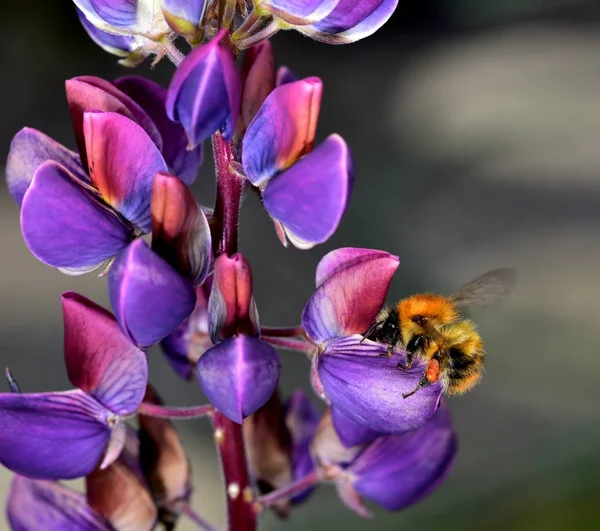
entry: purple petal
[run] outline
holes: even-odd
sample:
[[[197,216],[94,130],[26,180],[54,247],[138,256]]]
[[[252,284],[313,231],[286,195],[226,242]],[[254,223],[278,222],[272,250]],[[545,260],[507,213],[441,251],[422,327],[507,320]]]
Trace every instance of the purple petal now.
[[[320,414],[302,390],[297,390],[291,396],[286,404],[285,420],[292,439],[293,480],[297,480],[305,476],[314,470],[315,466],[310,451],[310,446],[320,420]],[[292,497],[293,504],[297,504],[305,501],[314,489],[308,489]]]
[[[110,466],[103,470],[97,469],[86,477],[86,490],[88,503],[96,512],[108,520],[115,530],[122,531],[138,531],[154,529],[157,517],[157,509],[146,484],[139,479],[135,471],[130,468],[124,460],[119,459]]]
[[[427,362],[419,360],[410,370],[403,371],[397,367],[398,362],[405,360],[397,354],[389,358],[382,356],[387,350],[387,345],[364,340],[360,334],[330,341],[319,356],[317,368],[327,397],[333,406],[355,421],[381,433],[400,433],[417,428],[424,424],[437,409],[441,395],[441,383],[430,384],[406,399],[402,399],[402,394],[413,391],[426,370]]]
[[[286,232],[292,243],[301,248],[309,248],[316,244],[325,242],[335,231],[348,205],[354,178],[351,157],[345,142],[337,135],[331,135],[317,148],[290,168],[270,181],[263,194],[264,205],[269,214],[284,225]]]
[[[162,137],[163,143],[162,153],[171,172],[189,185],[193,183],[196,178],[199,168],[202,162],[202,145],[192,150],[187,150],[187,140],[185,131],[181,125],[170,120],[166,113],[167,90],[163,87],[148,79],[138,76],[126,76],[113,81],[114,85],[138,103],[150,117],[158,129]]]
[[[244,130],[250,123],[267,97],[275,87],[275,58],[271,42],[267,40],[259,43],[247,50],[242,67],[241,74],[243,91],[242,92],[241,113]]]
[[[206,216],[183,181],[176,177],[166,174],[158,173],[155,178],[153,186],[151,204],[152,228],[152,249],[195,286],[202,284],[208,275],[211,266],[212,250],[212,243],[210,229]]]
[[[322,19],[332,11],[339,0],[262,0],[259,8],[281,19],[287,23],[293,25],[302,25],[314,23]]]
[[[208,329],[208,294],[211,288],[208,281],[200,287],[196,288],[197,301],[193,312],[182,324],[177,330],[162,340],[161,345],[168,360],[178,375],[187,381],[192,378],[197,361],[207,350],[213,346]]]
[[[44,161],[51,160],[58,162],[82,182],[89,182],[89,178],[84,174],[78,155],[39,131],[31,128],[24,128],[16,134],[12,141],[6,165],[6,178],[9,190],[19,207],[22,203],[23,197],[31,182],[37,169]]]
[[[86,112],[84,116],[84,127],[87,154],[92,184],[97,187],[103,199],[112,206],[137,228],[146,233],[151,230],[150,203],[152,186],[155,175],[160,172],[167,172],[167,166],[159,150],[143,129],[131,120],[119,114],[110,112]]]
[[[190,283],[181,276],[170,266],[150,249],[142,239],[138,239],[128,246],[117,258],[113,264],[108,277],[109,297],[113,310],[121,328],[132,341],[141,348],[149,347],[174,331],[193,311],[196,300],[195,292]]]
[[[241,90],[239,76],[230,51],[220,42],[225,34],[224,29],[209,42],[194,49],[179,66],[173,77],[168,90],[166,105],[168,117],[181,123],[186,131],[191,146],[197,146],[220,128],[224,128],[223,135],[229,141],[235,130],[239,110]]]
[[[138,46],[137,37],[126,35],[116,35],[100,30],[89,21],[81,9],[76,7],[77,14],[80,22],[92,40],[99,46],[106,51],[117,56],[126,57],[131,52],[135,50]]]
[[[357,41],[371,35],[383,26],[392,15],[398,5],[398,0],[340,0],[334,10],[324,18],[310,26],[297,28],[314,39],[331,44],[344,44]]]
[[[242,146],[242,161],[247,178],[256,186],[262,186],[278,173],[290,167],[301,157],[312,150],[322,96],[322,81],[318,78],[312,77],[280,86],[271,92],[248,127]]]
[[[142,108],[127,95],[106,80],[93,76],[81,76],[65,81],[66,94],[76,139],[83,163],[86,168],[88,163],[84,133],[84,114],[88,111],[114,112],[122,115],[132,120],[142,127],[160,150],[162,146],[162,138],[154,123]]]
[[[457,450],[457,442],[448,408],[442,403],[437,411],[427,423],[418,429],[399,435],[391,435],[380,437],[363,451],[348,469],[355,479],[354,487],[359,494],[390,511],[397,511],[415,503],[427,495],[438,486],[449,472]]]
[[[367,331],[383,305],[390,284],[399,264],[398,257],[381,251],[345,248],[328,253],[320,263],[316,274],[318,288],[303,310],[302,323],[307,333],[312,339],[321,342],[337,337]]]
[[[336,407],[332,407],[331,412],[333,425],[338,436],[343,445],[349,448],[370,443],[379,437],[382,433],[375,431],[364,425],[353,420]]]
[[[148,371],[146,355],[132,344],[123,334],[112,314],[84,297],[75,293],[65,293],[62,297],[62,302],[65,330],[65,359],[69,378],[72,384],[94,397],[103,405],[117,415],[127,415],[133,413],[142,401],[148,378]]]
[[[21,226],[25,242],[36,258],[50,266],[64,268],[85,268],[90,269],[116,254],[126,246],[131,237],[130,232],[117,215],[101,203],[97,197],[83,186],[66,168],[53,161],[47,161],[39,167],[23,199],[21,214]]]
[[[191,44],[198,44],[202,39],[200,28],[208,0],[161,0],[163,14],[167,22],[172,29],[179,34],[185,36]]]
[[[37,480],[15,475],[12,482],[7,504],[7,517],[13,531],[34,531],[49,530],[72,531],[114,531],[111,525],[90,507],[83,495],[53,481]]]
[[[126,28],[135,25],[138,14],[137,7],[139,0],[87,0],[98,15],[101,18],[108,24],[117,27]]]
[[[0,394],[0,423],[3,427],[0,443],[0,462],[14,472],[31,477],[47,479],[72,479],[86,475],[94,469],[103,453],[110,435],[108,424],[109,412],[94,399],[81,391],[75,390],[70,392],[27,394]]]
[[[236,253],[231,257],[224,255],[219,256],[214,263],[213,283],[208,305],[210,337],[215,345],[223,339],[239,333],[254,336],[258,335],[259,331],[258,314],[253,296],[252,283],[252,275],[249,263],[241,253]]]
[[[257,339],[243,335],[239,335],[222,342],[205,353],[198,361],[197,372],[200,384],[209,401],[226,416],[235,422],[241,424],[244,418],[252,414],[265,404],[276,388],[280,372],[280,361],[273,347]]]

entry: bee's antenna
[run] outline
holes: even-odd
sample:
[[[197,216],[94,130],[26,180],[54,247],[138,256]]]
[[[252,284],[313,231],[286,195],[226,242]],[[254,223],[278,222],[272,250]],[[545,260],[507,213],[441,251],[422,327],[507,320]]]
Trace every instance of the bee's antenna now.
[[[9,368],[7,366],[5,369],[5,375],[11,392],[14,393],[19,393],[21,392],[20,387],[17,382],[14,378]]]
[[[366,339],[375,332],[375,330],[382,324],[378,321],[375,321],[370,327],[364,335],[363,333],[363,337],[359,343],[361,345],[364,341]]]

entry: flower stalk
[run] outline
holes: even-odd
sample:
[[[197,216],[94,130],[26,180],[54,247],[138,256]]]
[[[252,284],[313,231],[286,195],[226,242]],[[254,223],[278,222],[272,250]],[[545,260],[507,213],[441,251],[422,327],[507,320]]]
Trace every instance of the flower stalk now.
[[[214,414],[215,410],[214,406],[209,404],[200,406],[190,407],[186,407],[170,408],[159,405],[146,402],[142,402],[136,413],[154,417],[173,419],[192,419],[210,416]]]
[[[317,467],[315,470],[282,488],[275,490],[268,494],[257,498],[256,503],[260,508],[269,507],[284,499],[292,497],[304,491],[322,481],[324,477],[322,470]]]

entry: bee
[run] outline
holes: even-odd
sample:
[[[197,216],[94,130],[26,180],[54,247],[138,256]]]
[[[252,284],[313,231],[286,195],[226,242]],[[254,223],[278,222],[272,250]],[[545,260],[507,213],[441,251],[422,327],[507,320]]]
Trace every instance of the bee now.
[[[364,336],[388,345],[388,350],[383,356],[391,356],[397,345],[406,351],[406,365],[398,364],[398,369],[407,370],[411,368],[415,355],[429,361],[426,371],[414,391],[403,395],[407,398],[429,383],[441,381],[445,392],[449,394],[461,394],[472,388],[480,379],[483,369],[484,350],[482,338],[471,321],[461,318],[459,307],[468,305],[482,307],[491,306],[499,302],[511,292],[516,280],[516,272],[509,267],[490,271],[470,281],[449,297],[427,293],[414,295],[401,300],[393,307],[383,309]]]

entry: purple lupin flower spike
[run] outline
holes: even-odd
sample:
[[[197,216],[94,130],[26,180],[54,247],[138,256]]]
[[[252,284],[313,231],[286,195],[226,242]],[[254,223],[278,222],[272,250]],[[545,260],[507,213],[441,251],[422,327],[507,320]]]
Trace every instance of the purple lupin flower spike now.
[[[402,394],[413,390],[426,368],[421,360],[408,371],[399,371],[396,364],[404,354],[400,352],[389,358],[384,356],[387,346],[364,339],[360,334],[369,328],[383,304],[390,283],[399,263],[398,258],[385,252],[366,249],[344,248],[331,252],[322,259],[317,269],[316,279],[317,289],[305,307],[302,320],[307,335],[321,347],[315,361],[316,372],[325,395],[334,408],[372,431],[384,433],[399,433],[418,428],[436,411],[441,395],[441,384],[427,386],[408,400],[402,400]]]
[[[266,99],[249,125],[242,142],[242,162],[248,180],[262,191],[264,206],[272,218],[282,227],[287,237],[296,247],[307,249],[328,239],[336,229],[348,205],[354,177],[352,160],[346,142],[338,135],[331,135],[313,151],[313,146],[322,92],[322,82],[317,78],[308,78],[279,85]]]
[[[68,292],[62,296],[65,325],[65,360],[70,382],[79,389],[64,392],[8,394],[0,394],[0,420],[7,427],[0,441],[0,462],[16,473],[42,479],[68,479],[88,475],[101,461],[101,467],[106,467],[118,457],[124,440],[124,427],[122,417],[132,414],[141,403],[147,382],[147,363],[145,354],[129,342],[121,332],[113,316],[108,312],[82,296]]]
[[[201,387],[211,403],[231,420],[241,424],[244,418],[252,414],[265,404],[276,388],[280,371],[280,361],[273,347],[258,339],[258,316],[252,293],[252,279],[249,264],[240,253],[233,256],[222,255],[215,260],[213,284],[209,302],[209,329],[212,340],[216,345],[201,356],[197,364],[197,373]]]

